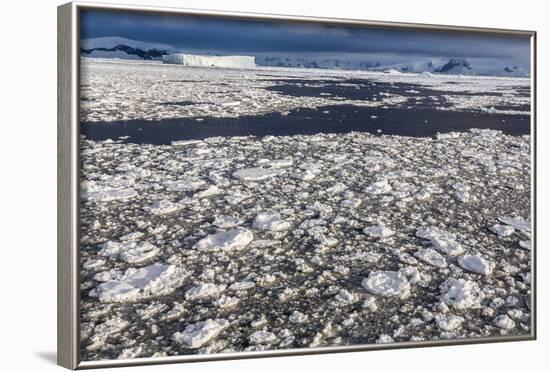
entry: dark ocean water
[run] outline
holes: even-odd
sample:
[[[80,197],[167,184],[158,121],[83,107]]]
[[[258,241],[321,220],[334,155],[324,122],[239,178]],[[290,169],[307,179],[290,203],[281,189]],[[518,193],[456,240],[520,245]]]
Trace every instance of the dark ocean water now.
[[[329,81],[295,80],[290,81],[278,80],[273,87],[267,88],[284,95],[320,97],[328,93],[333,96],[351,99],[371,100],[383,92],[408,97],[408,101],[394,107],[384,108],[367,107],[351,105],[336,105],[320,107],[316,109],[299,109],[290,111],[288,115],[277,113],[229,118],[203,117],[203,122],[190,118],[180,118],[157,121],[137,120],[109,122],[81,123],[81,132],[86,138],[94,140],[116,139],[129,136],[123,141],[133,143],[168,144],[173,140],[200,139],[216,136],[260,136],[273,135],[278,136],[302,134],[331,133],[345,133],[353,131],[416,137],[431,137],[439,133],[455,131],[467,131],[472,128],[498,129],[509,135],[522,135],[530,133],[530,115],[514,115],[494,114],[472,111],[456,111],[440,110],[436,107],[449,107],[443,96],[445,92],[431,90],[421,86],[406,84],[372,83],[366,80],[353,80],[347,81],[352,84],[362,84],[358,90],[356,86],[344,86]],[[528,111],[528,107],[510,107],[502,105],[494,108]],[[472,95],[472,93],[453,93],[453,95]],[[423,97],[419,105],[415,97]],[[174,104],[189,104],[189,102],[175,102]],[[498,92],[489,95],[498,96]],[[321,87],[313,85],[322,83]],[[412,90],[417,92],[406,92]]]

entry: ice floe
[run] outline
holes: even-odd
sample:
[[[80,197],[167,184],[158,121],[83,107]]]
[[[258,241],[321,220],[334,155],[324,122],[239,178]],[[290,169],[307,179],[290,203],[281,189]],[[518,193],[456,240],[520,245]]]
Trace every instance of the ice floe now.
[[[165,265],[158,263],[138,269],[134,268],[129,268],[119,280],[106,281],[97,286],[94,290],[90,292],[90,296],[97,297],[102,302],[128,302],[135,301],[153,296],[165,295],[169,294],[182,285],[183,281],[188,275],[184,270],[174,265]]]
[[[253,239],[253,234],[247,229],[241,227],[227,231],[224,231],[214,234],[209,235],[196,243],[194,247],[199,250],[206,251],[229,250],[237,250],[246,247]]]
[[[222,332],[229,327],[230,323],[224,319],[207,319],[207,320],[188,325],[183,332],[177,332],[173,334],[173,340],[187,348],[193,349],[197,349],[207,344],[217,337]]]
[[[389,297],[397,297],[403,299],[409,297],[411,286],[405,275],[399,272],[387,271],[374,271],[369,274],[369,276],[362,281],[362,286],[368,291],[374,294]]]
[[[268,212],[263,212],[257,215],[253,223],[253,228],[261,230],[278,231],[282,231],[290,229],[290,223],[281,219],[280,214],[276,212],[270,211],[266,211]]]
[[[479,256],[475,255],[465,255],[458,258],[458,262],[459,266],[466,270],[479,274],[485,275],[489,275],[493,272],[494,265],[493,263]]]
[[[457,309],[479,308],[484,297],[483,293],[476,282],[463,279],[458,279],[450,278],[441,284],[440,288],[442,295],[442,300],[444,303]]]

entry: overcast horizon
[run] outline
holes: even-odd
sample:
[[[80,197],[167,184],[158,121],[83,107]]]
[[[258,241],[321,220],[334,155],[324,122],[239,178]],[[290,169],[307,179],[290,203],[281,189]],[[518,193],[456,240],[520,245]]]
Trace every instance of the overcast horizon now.
[[[246,54],[258,56],[272,55],[277,56],[287,55],[304,57],[320,55],[330,58],[345,60],[367,59],[384,63],[404,63],[413,61],[433,59],[463,58],[476,61],[480,64],[519,65],[530,67],[530,38],[525,36],[484,35],[449,32],[420,31],[358,27],[347,27],[315,24],[212,18],[201,16],[192,16],[149,14],[88,10],[81,13],[81,38],[85,39],[110,36],[117,36],[140,41],[165,44],[187,51],[209,54]]]

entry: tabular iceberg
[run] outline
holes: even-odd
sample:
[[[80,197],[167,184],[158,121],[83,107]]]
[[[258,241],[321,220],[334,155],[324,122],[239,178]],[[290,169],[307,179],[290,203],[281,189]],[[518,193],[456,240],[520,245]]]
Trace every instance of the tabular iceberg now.
[[[178,53],[165,55],[162,58],[163,63],[168,64],[179,64],[187,66],[208,67],[239,68],[252,68],[256,67],[255,58],[254,56],[213,56],[197,55]]]

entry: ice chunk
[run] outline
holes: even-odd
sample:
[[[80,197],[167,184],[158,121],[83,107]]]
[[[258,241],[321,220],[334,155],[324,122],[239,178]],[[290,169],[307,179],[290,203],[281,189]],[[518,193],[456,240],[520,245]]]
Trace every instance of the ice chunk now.
[[[200,283],[186,291],[185,296],[186,300],[200,300],[213,298],[217,298],[226,289],[226,285],[224,284],[217,285],[213,283]]]
[[[89,350],[96,350],[102,347],[105,343],[109,337],[120,332],[129,326],[130,322],[118,316],[113,316],[115,317],[110,318],[104,322],[94,327],[94,334],[91,339],[91,344],[86,348]]]
[[[426,249],[421,249],[415,253],[415,257],[429,264],[439,268],[443,268],[447,266],[447,263],[444,257],[432,248],[428,248]]]
[[[453,314],[439,314],[435,316],[435,321],[437,326],[441,329],[445,331],[451,331],[457,328],[461,325],[464,320],[465,319],[461,317]]]
[[[182,208],[182,204],[174,203],[168,200],[160,200],[155,202],[152,205],[142,208],[147,212],[154,215],[161,215],[171,213],[176,211]]]
[[[223,193],[223,190],[213,184],[206,189],[201,191],[194,194],[194,197],[199,199],[206,198],[212,196],[218,195]]]
[[[131,241],[115,242],[109,241],[101,245],[101,250],[97,253],[102,256],[107,256],[115,259],[119,258],[129,263],[140,263],[156,257],[160,253],[160,249],[152,244],[147,242],[141,243],[129,240]]]
[[[247,229],[239,227],[235,229],[212,234],[198,241],[193,247],[201,251],[214,250],[212,251],[221,250],[237,250],[246,247],[253,239],[253,234]]]
[[[289,321],[292,323],[297,323],[295,324],[304,323],[308,318],[308,316],[298,311],[294,311],[289,317]]]
[[[530,240],[526,240],[524,241],[520,241],[519,244],[520,247],[528,250],[531,250],[531,242]]]
[[[277,341],[277,338],[275,334],[271,332],[263,330],[259,330],[261,331],[257,331],[250,335],[249,340],[250,343],[255,345],[262,344],[269,344],[273,343]]]
[[[114,280],[103,283],[90,292],[90,296],[97,297],[102,302],[130,302],[154,296],[166,295],[171,293],[177,288],[181,286],[184,280],[189,275],[184,270],[174,265],[167,265],[156,263],[152,265],[138,269],[134,268],[129,268],[119,280]]]
[[[221,297],[213,302],[214,305],[222,309],[226,309],[231,308],[237,305],[240,301],[241,300],[237,297],[222,295]]]
[[[146,242],[139,244],[132,242],[128,245],[121,249],[120,254],[120,258],[126,262],[134,264],[143,262],[151,259],[157,256],[160,251],[160,249],[150,243]]]
[[[449,278],[445,282],[441,284],[440,288],[442,295],[442,300],[444,303],[457,309],[479,308],[483,297],[483,293],[475,282],[469,280]]]
[[[505,225],[495,224],[490,229],[492,232],[501,237],[504,237],[511,236],[515,231],[514,227]]]
[[[173,141],[171,142],[172,146],[176,146],[183,147],[196,145],[203,144],[203,141],[199,140],[180,140],[176,141]]]
[[[430,227],[423,229],[417,229],[416,236],[420,238],[430,240],[435,249],[442,253],[454,256],[461,254],[464,250],[462,246],[456,241],[456,237],[452,234],[438,229],[434,227]]]
[[[122,200],[132,198],[138,195],[136,190],[132,188],[113,189],[109,188],[104,189],[95,191],[91,191],[84,188],[81,192],[81,199],[94,202],[102,202],[118,200]]]
[[[224,330],[229,327],[229,321],[222,319],[207,319],[207,320],[188,325],[183,332],[177,332],[173,335],[172,339],[178,343],[182,344],[186,347],[192,349],[197,349],[208,343],[217,337]]]
[[[491,275],[494,265],[492,262],[488,261],[481,257],[476,255],[465,255],[458,258],[458,262],[459,266],[466,270],[480,274],[485,275]]]
[[[290,223],[281,219],[279,213],[271,211],[267,211],[269,212],[264,212],[257,215],[253,223],[252,227],[256,229],[264,230],[277,231],[282,231],[290,229]]]
[[[369,236],[377,238],[385,238],[394,235],[394,231],[390,229],[380,225],[376,225],[378,226],[372,226],[366,227],[363,229],[363,233]]]
[[[515,327],[515,323],[511,318],[506,315],[500,315],[494,319],[494,324],[498,327],[507,330],[513,329]]]
[[[217,226],[217,227],[225,229],[237,227],[239,225],[243,223],[244,222],[240,219],[236,217],[230,216],[219,216],[214,219],[213,225]]]
[[[520,217],[513,218],[511,217],[500,217],[499,221],[523,231],[528,232],[532,231],[531,230],[531,222],[527,221]]]
[[[404,299],[408,297],[410,293],[410,284],[405,275],[399,272],[387,271],[374,271],[369,274],[369,276],[362,281],[362,286],[368,291],[374,294],[389,297],[397,297],[401,299]]]
[[[205,180],[193,179],[183,179],[185,180],[167,181],[164,183],[167,191],[179,191],[181,192],[196,191],[205,186],[206,184]]]
[[[382,194],[386,194],[390,192],[391,192],[392,188],[391,186],[386,179],[383,180],[375,182],[368,186],[365,190],[366,193],[375,195]]]
[[[284,170],[271,168],[255,167],[257,168],[250,168],[242,169],[238,170],[233,173],[233,177],[234,177],[243,181],[262,181],[270,179],[275,177],[284,173]]]

